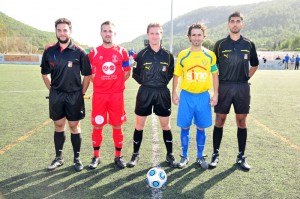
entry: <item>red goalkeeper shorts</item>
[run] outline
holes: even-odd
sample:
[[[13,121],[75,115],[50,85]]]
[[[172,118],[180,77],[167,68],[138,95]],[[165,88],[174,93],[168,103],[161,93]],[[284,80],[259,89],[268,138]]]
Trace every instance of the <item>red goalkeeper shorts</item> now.
[[[124,96],[122,91],[121,93],[117,93],[103,94],[95,93],[93,94],[92,103],[92,110],[91,121],[92,125],[97,126],[103,126],[108,123],[114,126],[118,126],[123,124],[126,120],[126,115],[124,105]]]

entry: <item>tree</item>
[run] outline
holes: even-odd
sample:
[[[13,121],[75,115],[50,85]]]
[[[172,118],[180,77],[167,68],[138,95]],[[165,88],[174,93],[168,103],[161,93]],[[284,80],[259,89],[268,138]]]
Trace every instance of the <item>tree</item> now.
[[[294,49],[300,48],[300,36],[297,36],[296,38],[292,40],[291,45],[291,50],[296,50]]]
[[[289,39],[286,40],[281,43],[281,50],[290,50],[291,42],[291,40]]]
[[[214,44],[211,40],[207,39],[208,40],[204,40],[203,45],[204,47],[208,49],[213,50],[214,46]]]

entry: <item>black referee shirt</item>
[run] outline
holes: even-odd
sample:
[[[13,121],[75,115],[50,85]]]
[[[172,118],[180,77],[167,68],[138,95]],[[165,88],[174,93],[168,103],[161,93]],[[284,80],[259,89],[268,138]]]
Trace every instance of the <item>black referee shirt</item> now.
[[[138,83],[148,87],[163,87],[167,86],[170,80],[172,79],[174,70],[174,58],[172,54],[167,50],[161,47],[158,52],[153,51],[149,44],[148,46],[139,52],[136,57],[135,60],[137,64],[135,68],[133,68],[133,74],[132,76]]]
[[[259,63],[255,46],[253,42],[241,36],[239,40],[234,41],[229,36],[216,42],[214,49],[217,59],[217,63],[219,71],[219,78],[220,82],[247,82],[249,78],[249,65],[256,67]]]
[[[41,65],[41,73],[44,75],[51,74],[51,88],[52,88],[58,91],[67,92],[73,92],[78,91],[82,89],[81,75],[88,76],[92,74],[90,63],[87,55],[84,50],[70,42],[69,46],[61,52],[60,44],[57,41],[56,45],[51,46],[46,49],[43,54]]]

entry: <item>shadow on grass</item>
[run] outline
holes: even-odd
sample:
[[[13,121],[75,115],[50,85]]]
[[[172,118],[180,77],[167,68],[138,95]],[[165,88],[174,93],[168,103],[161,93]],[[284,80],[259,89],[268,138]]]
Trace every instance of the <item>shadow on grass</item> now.
[[[195,179],[199,179],[199,181],[201,181],[201,175],[205,172],[209,172],[207,169],[206,171],[199,167],[198,163],[194,163],[194,164],[184,169],[180,170],[170,177],[172,178],[167,180],[170,182],[176,180],[176,176],[181,179],[172,185],[173,189],[169,190],[168,197],[163,197],[166,198],[175,198],[179,196],[180,194],[180,198],[195,198],[200,199],[204,198],[204,196],[207,190],[211,189],[214,185],[223,180],[234,172],[234,171],[239,170],[239,166],[235,164],[230,168],[216,175],[212,176],[209,180],[202,182],[200,182],[195,186],[191,189],[188,188],[192,185],[190,185],[190,182]],[[187,191],[184,191],[185,188],[187,188]],[[194,171],[192,170],[195,169]]]
[[[0,197],[2,192],[2,194],[5,199],[32,198],[102,198],[107,195],[107,196],[117,194],[119,198],[126,198],[125,196],[144,195],[146,188],[144,180],[135,183],[130,185],[130,181],[131,181],[145,174],[148,170],[141,170],[122,178],[117,176],[116,180],[112,180],[111,176],[115,176],[116,172],[120,171],[112,162],[111,164],[100,167],[94,170],[85,171],[78,173],[74,171],[73,166],[58,169],[50,172],[44,169],[28,173],[24,173],[2,181],[0,183]],[[129,184],[125,190],[123,184]],[[123,188],[118,191],[118,188],[123,186]],[[145,190],[140,190],[143,186]],[[129,198],[135,198],[133,197],[126,197]]]
[[[112,163],[98,168],[94,170],[83,171],[79,173],[74,172],[73,166],[62,168],[49,172],[44,169],[18,175],[0,182],[0,191],[5,199],[32,198],[91,198],[124,198],[128,199],[137,198],[151,198],[151,194],[145,183],[145,177],[149,168],[137,170],[139,168],[128,169],[128,174],[123,175],[125,170],[120,170]],[[190,190],[184,191],[191,181],[198,178],[201,179],[201,175],[205,171],[196,164],[190,165],[184,169],[177,169],[169,168],[164,163],[161,165],[169,175],[168,178],[168,187],[162,193],[163,198],[194,198],[203,198],[206,191],[238,169],[235,165],[233,167],[218,174],[206,181],[198,184]]]
[[[189,166],[184,169],[177,169],[169,168],[166,162],[159,165],[165,170],[167,174],[170,173],[168,177],[167,183],[173,185],[169,185],[164,189],[160,192],[158,192],[157,197],[153,196],[152,192],[152,198],[162,198],[166,199],[168,198],[172,199],[183,198],[195,198],[199,199],[204,198],[205,192],[211,188],[216,184],[224,179],[228,176],[232,174],[235,170],[239,170],[239,166],[235,164],[230,168],[214,176],[208,180],[202,183],[200,183],[192,189],[188,191],[184,192],[185,187],[189,186],[191,181],[198,178],[201,179],[201,175],[206,171],[200,168],[199,164],[195,163]],[[145,185],[141,186],[140,187],[140,183],[134,183],[136,184],[127,185],[121,189],[119,191],[109,195],[109,198],[120,198],[121,195],[123,199],[124,198],[150,198],[151,192],[148,188],[145,189]],[[140,190],[146,190],[146,193],[140,195]],[[135,190],[139,188],[139,191]],[[172,184],[173,180],[175,183]],[[144,172],[140,174],[145,174]],[[122,193],[120,196],[120,191]],[[176,182],[174,181],[179,180]]]

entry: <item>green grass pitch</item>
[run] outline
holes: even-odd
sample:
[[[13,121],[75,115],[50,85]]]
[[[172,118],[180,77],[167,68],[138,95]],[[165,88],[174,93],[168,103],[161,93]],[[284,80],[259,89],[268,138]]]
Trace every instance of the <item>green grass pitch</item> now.
[[[51,172],[45,169],[55,156],[53,138],[53,122],[48,122],[48,102],[45,98],[48,94],[41,77],[39,66],[27,65],[0,65],[0,160],[0,199],[37,198],[127,198],[154,198],[145,184],[146,173],[152,165],[152,117],[148,118],[140,153],[141,157],[139,163],[135,168],[119,170],[113,163],[114,149],[110,125],[105,126],[103,144],[101,148],[102,162],[95,171],[87,169],[93,154],[91,139],[91,133],[92,127],[90,123],[91,100],[86,100],[86,117],[82,122],[82,143],[81,158],[85,167],[83,171],[78,173],[74,171],[72,162],[73,156],[69,130],[66,131],[67,139],[64,148],[65,165]],[[167,188],[162,191],[162,198],[289,198],[294,199],[300,197],[299,185],[300,173],[300,138],[299,134],[300,118],[300,71],[285,71],[259,70],[251,80],[251,110],[247,120],[248,126],[248,140],[246,150],[247,159],[252,168],[249,172],[242,171],[235,164],[237,151],[236,125],[232,108],[226,122],[220,153],[220,162],[216,169],[205,171],[195,164],[196,155],[195,128],[191,127],[191,140],[189,152],[190,162],[185,169],[170,169],[165,162],[166,151],[163,142],[161,129],[158,125],[159,145],[160,152],[157,157],[161,166],[166,172],[168,176]],[[123,151],[124,159],[129,162],[132,152],[132,137],[135,125],[134,106],[138,85],[131,77],[126,83],[125,97],[127,120],[123,127],[125,136],[125,141]],[[176,125],[177,107],[173,105],[171,119],[175,157],[178,161],[181,152],[180,141],[180,130]],[[205,151],[210,160],[212,149],[212,126],[206,130],[207,136]],[[91,94],[91,86],[87,94]]]

